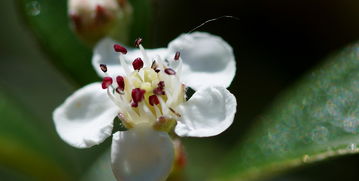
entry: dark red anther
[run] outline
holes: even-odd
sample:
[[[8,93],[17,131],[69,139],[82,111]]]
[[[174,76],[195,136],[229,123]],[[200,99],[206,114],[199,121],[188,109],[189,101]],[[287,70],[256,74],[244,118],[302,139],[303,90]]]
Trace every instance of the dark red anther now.
[[[118,88],[115,90],[117,91],[121,91],[120,92],[124,91],[125,86],[124,77],[122,76],[117,76],[116,79],[117,85],[118,83]],[[118,89],[120,89],[118,90],[117,89]]]
[[[164,86],[165,86],[164,81],[160,81],[158,84],[158,87],[153,90],[153,93],[156,95],[165,95]]]
[[[124,91],[122,90],[118,87],[114,90],[119,94],[124,94]]]
[[[165,85],[164,81],[160,81],[158,84],[158,87],[163,88],[165,87]]]
[[[118,44],[114,44],[114,46],[113,46],[115,51],[118,52],[122,52],[120,53],[126,54],[127,53],[127,49],[124,47]]]
[[[144,64],[141,58],[136,58],[133,62],[132,64],[135,71],[136,70],[140,70],[143,66]]]
[[[167,68],[163,71],[167,74],[170,75],[175,75],[176,73],[173,69],[169,68]]]
[[[104,77],[102,83],[102,87],[103,89],[107,89],[113,82],[112,78],[110,77]]]
[[[134,43],[135,47],[139,47],[142,42],[143,39],[139,37],[139,38],[136,39]]]
[[[131,105],[133,107],[138,107],[138,103],[136,102],[132,102]]]
[[[153,105],[158,105],[160,102],[157,96],[156,95],[152,95],[149,97],[149,101],[150,105],[155,106]]]
[[[131,95],[132,99],[132,103],[131,106],[133,107],[137,107],[139,102],[143,100],[145,92],[145,90],[138,88],[136,88],[132,90],[132,94]]]
[[[103,72],[107,72],[107,66],[104,64],[100,64],[100,67]]]
[[[175,53],[174,60],[178,61],[176,60],[179,60],[180,56],[180,52],[178,51]]]

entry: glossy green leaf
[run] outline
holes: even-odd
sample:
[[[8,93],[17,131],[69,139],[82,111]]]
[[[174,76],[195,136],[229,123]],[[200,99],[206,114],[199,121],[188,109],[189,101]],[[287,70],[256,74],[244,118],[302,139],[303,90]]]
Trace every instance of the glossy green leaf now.
[[[98,79],[91,65],[92,49],[91,47],[87,46],[79,40],[70,28],[70,24],[67,12],[67,1],[65,0],[56,1],[40,0],[17,0],[21,14],[23,15],[25,21],[34,33],[39,41],[41,46],[48,54],[52,62],[65,73],[69,79],[82,85],[98,80]],[[133,4],[133,26],[130,31],[129,40],[135,40],[138,36],[145,37],[149,36],[151,13],[150,9],[151,7],[150,1],[146,0],[130,0],[130,3]],[[148,38],[147,42],[149,42],[151,38]]]
[[[324,65],[311,72],[296,85],[286,92],[272,105],[272,109],[261,117],[260,121],[239,145],[228,155],[226,155],[227,160],[217,176],[212,180],[232,180],[241,181],[254,180],[267,177],[287,169],[315,162],[342,155],[351,154],[359,152],[359,47],[359,43],[345,49],[327,60]]]

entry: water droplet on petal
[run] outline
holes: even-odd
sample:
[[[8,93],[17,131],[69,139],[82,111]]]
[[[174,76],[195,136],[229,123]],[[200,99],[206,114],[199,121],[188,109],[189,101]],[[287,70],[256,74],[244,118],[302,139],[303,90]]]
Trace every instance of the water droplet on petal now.
[[[26,10],[28,14],[28,15],[33,16],[38,16],[41,12],[41,7],[39,2],[37,1],[30,1],[32,2],[28,2],[26,5]]]

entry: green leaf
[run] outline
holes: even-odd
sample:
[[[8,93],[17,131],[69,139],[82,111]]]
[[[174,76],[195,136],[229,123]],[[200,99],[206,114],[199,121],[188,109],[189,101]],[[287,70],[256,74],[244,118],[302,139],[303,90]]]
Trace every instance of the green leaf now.
[[[68,170],[64,169],[68,166],[65,162],[67,160],[65,156],[66,151],[47,132],[46,128],[36,123],[35,119],[11,100],[7,94],[3,93],[4,89],[0,85],[0,113],[1,117],[0,124],[0,167],[13,170],[24,175],[28,178],[35,178],[35,180],[75,180],[73,177],[76,173],[70,169],[75,167],[71,165]]]
[[[41,46],[50,57],[51,62],[55,65],[67,75],[68,79],[73,81],[82,85],[98,80],[99,80],[93,69],[91,64],[92,48],[87,46],[77,38],[70,28],[70,24],[67,12],[67,1],[65,0],[54,1],[42,0],[17,0],[19,7],[19,9],[23,16],[25,21],[40,42]],[[139,36],[148,38],[145,42],[150,42],[151,38],[149,36],[150,32],[151,13],[152,15],[150,1],[146,0],[131,0],[130,2],[133,6],[133,24],[130,31],[129,40],[134,40]]]
[[[54,1],[40,0],[18,0],[19,8],[28,25],[34,33],[37,38],[40,42],[41,47],[49,54],[51,62],[63,71],[67,73],[69,79],[71,79],[82,85],[97,80],[91,65],[91,48],[84,46],[77,38],[70,28],[67,13],[67,0]]]
[[[345,49],[331,58],[322,66],[311,72],[305,77],[294,87],[288,91],[275,102],[272,109],[267,113],[263,115],[257,125],[253,126],[253,129],[232,153],[226,156],[227,160],[217,175],[213,180],[253,180],[267,177],[287,169],[315,162],[342,155],[351,154],[359,152],[359,47],[359,43]]]

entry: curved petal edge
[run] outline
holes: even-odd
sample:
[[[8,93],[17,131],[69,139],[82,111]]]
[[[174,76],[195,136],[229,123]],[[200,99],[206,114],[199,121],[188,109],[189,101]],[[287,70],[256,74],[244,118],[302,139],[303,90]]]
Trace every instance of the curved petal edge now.
[[[228,87],[231,83],[235,75],[236,67],[235,59],[232,47],[220,37],[203,32],[196,32],[188,34],[183,34],[168,44],[168,47],[170,56],[174,55],[178,50],[181,54],[181,57],[183,61],[182,75],[182,79],[185,84],[196,90],[205,86],[221,86]]]
[[[156,131],[149,127],[141,128],[142,127],[129,130],[130,131],[117,132],[113,135],[113,139],[111,153],[111,159],[113,172],[117,180],[134,181],[161,181],[167,178],[171,170],[174,159],[174,147],[168,133]]]
[[[237,104],[235,96],[229,92],[226,88],[222,87],[208,87],[206,88],[202,88],[193,94],[189,101],[180,107],[181,117],[178,122],[175,128],[176,134],[180,136],[201,137],[207,137],[217,135],[221,133],[229,127],[233,122]]]
[[[65,102],[55,109],[53,114],[53,118],[57,132],[64,141],[73,146],[79,148],[86,148],[103,142],[107,137],[111,135],[113,126],[113,120],[119,111],[116,105],[111,102],[106,95],[106,91],[101,89],[101,83],[92,83],[78,90],[66,99]]]

